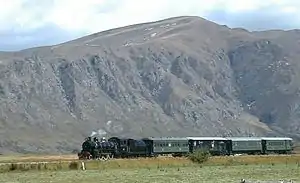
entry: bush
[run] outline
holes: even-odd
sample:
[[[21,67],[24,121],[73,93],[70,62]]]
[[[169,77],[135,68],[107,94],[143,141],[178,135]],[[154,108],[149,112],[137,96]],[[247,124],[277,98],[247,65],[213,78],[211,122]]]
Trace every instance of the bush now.
[[[201,164],[202,163],[206,162],[210,156],[210,153],[208,151],[204,151],[198,150],[194,152],[189,154],[188,158],[193,162]]]
[[[14,171],[18,169],[18,165],[13,163],[12,163],[9,169],[11,170],[9,171]]]
[[[79,169],[79,165],[78,162],[74,162],[74,161],[69,164],[69,169],[72,170],[78,170]]]

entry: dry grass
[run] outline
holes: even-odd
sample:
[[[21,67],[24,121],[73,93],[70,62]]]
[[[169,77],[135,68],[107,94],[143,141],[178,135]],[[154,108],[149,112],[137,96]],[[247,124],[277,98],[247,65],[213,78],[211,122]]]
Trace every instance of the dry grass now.
[[[81,161],[77,160],[71,161],[58,161],[40,162],[42,161],[34,162],[28,162],[8,163],[4,163],[0,164],[0,172],[20,171],[37,170],[69,170],[74,168],[70,168],[70,165],[74,167],[75,163],[78,168],[76,169],[81,169],[81,162],[84,162],[87,170],[112,169],[126,169],[143,168],[172,167],[176,167],[193,166],[194,164],[186,158],[154,158],[156,159],[148,158],[141,158],[137,159],[122,159],[106,161],[105,162],[101,161],[91,160],[93,161]]]
[[[266,155],[256,156],[252,155],[254,156],[233,156],[227,157],[213,157],[209,159],[210,160],[204,163],[204,164],[209,165],[251,165],[270,164],[300,164],[300,155]]]
[[[237,182],[242,178],[256,180],[268,180],[291,179],[296,181],[300,181],[300,155],[291,155],[287,156],[246,156],[224,157],[211,157],[204,163],[200,165],[192,162],[186,158],[173,158],[167,157],[153,158],[123,159],[113,160],[104,162],[100,161],[83,161],[75,160],[77,157],[70,156],[32,157],[14,157],[12,161],[18,161],[18,158],[23,161],[30,160],[35,160],[35,162],[4,163],[0,164],[0,172],[1,170],[0,182],[9,182],[13,183],[22,182],[51,182],[55,183],[62,182],[66,183],[70,182],[75,183],[80,182],[84,183],[109,182],[116,182],[119,180],[122,182],[137,182],[141,183],[148,182],[166,183],[171,182],[226,182]],[[81,162],[85,162],[86,171],[81,171]],[[10,161],[9,157],[2,157],[6,161]],[[42,162],[49,159],[48,163]],[[72,159],[74,161],[66,161]]]
[[[124,169],[146,168],[173,167],[190,167],[199,166],[198,164],[192,162],[186,158],[173,158],[169,157],[151,158],[125,159],[110,160],[105,162],[101,161],[82,161],[76,160],[76,158],[72,156],[65,156],[60,159],[61,156],[57,156],[53,157],[43,157],[39,159],[36,157],[19,158],[14,158],[12,162],[8,164],[9,158],[2,158],[6,160],[0,163],[0,172],[20,171],[37,170],[67,170],[74,169],[75,165],[79,170],[81,167],[81,162],[85,162],[86,170]],[[300,155],[284,155],[280,156],[276,155],[272,156],[255,156],[215,157],[211,157],[205,162],[201,166],[225,166],[248,165],[268,165],[272,166],[277,165],[286,165],[290,164],[300,166]],[[71,162],[73,162],[73,168],[70,167]],[[35,160],[34,163],[27,160]]]
[[[46,162],[53,161],[69,161],[78,159],[77,155],[47,155],[49,156],[41,155],[16,155],[14,156],[0,156],[0,163],[4,163],[21,162],[41,162],[48,161]]]
[[[242,165],[227,168],[224,166],[207,166],[183,167],[147,168],[121,169],[114,169],[79,171],[47,171],[19,173],[3,173],[0,177],[0,182],[21,183],[38,183],[42,182],[63,183],[114,183],[118,182],[127,183],[169,183],[173,182],[180,183],[197,183],[201,182],[210,183],[237,183],[242,178],[252,181],[272,180],[277,182],[281,179],[288,180],[294,180],[294,182],[300,182],[300,168],[294,165],[278,165],[274,166],[268,165],[252,165],[248,166]]]

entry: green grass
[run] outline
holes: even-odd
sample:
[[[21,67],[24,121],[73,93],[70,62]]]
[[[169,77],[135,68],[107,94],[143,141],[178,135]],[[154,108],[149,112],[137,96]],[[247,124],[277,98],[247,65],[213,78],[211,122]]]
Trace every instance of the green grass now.
[[[180,167],[197,166],[198,164],[191,161],[187,158],[174,158],[162,157],[160,158],[150,158],[128,159],[121,159],[106,161],[107,162],[99,161],[85,161],[86,169],[91,170],[120,169],[148,168],[165,167]],[[76,169],[81,169],[81,161],[74,159],[69,159],[65,158],[60,159],[57,157],[44,157],[39,160],[35,158],[27,157],[27,161],[22,157],[18,163],[18,158],[13,158],[10,162],[8,158],[2,158],[6,161],[0,161],[0,173],[15,171],[36,171],[69,170],[75,168],[70,168],[71,161],[74,165],[78,164]],[[245,156],[227,157],[229,156],[221,157],[210,157],[201,164],[204,166],[227,166],[250,165],[273,165],[284,164],[286,165],[291,164],[296,165],[300,167],[300,155],[295,155],[279,156],[277,155],[273,156],[269,155],[267,156]],[[34,159],[36,163],[32,163],[31,159]]]
[[[282,179],[300,182],[300,155],[264,156],[247,156],[225,157],[210,157],[204,162],[200,164],[194,163],[187,158],[170,158],[166,157],[154,158],[125,159],[111,160],[106,162],[98,161],[85,161],[86,171],[81,170],[81,161],[69,155],[61,157],[53,156],[29,157],[31,156],[21,157],[3,157],[0,160],[0,182],[8,182],[12,183],[23,182],[49,182],[56,183],[60,182],[65,183],[71,182],[74,183],[81,182],[85,183],[108,182],[137,182],[141,183],[146,182],[156,183],[181,182],[185,183],[192,182],[212,182],[216,183],[223,182],[237,182],[242,178],[250,180],[278,180]],[[31,164],[32,159],[38,163]],[[43,161],[50,161],[44,164]],[[69,165],[73,164],[73,168]]]
[[[290,164],[292,165],[241,165],[229,167],[221,166],[201,166],[176,167],[154,168],[144,168],[122,169],[87,170],[85,171],[80,170],[70,171],[38,171],[7,173],[2,173],[0,177],[0,182],[21,183],[38,183],[42,182],[63,183],[113,183],[117,182],[128,183],[167,183],[171,182],[194,183],[204,182],[209,183],[235,182],[236,183],[242,178],[253,181],[273,180],[277,181],[281,179],[288,180],[300,181],[300,167]]]
[[[173,167],[177,167],[194,166],[194,163],[185,158],[155,158],[157,159],[149,158],[142,158],[138,159],[123,159],[113,160],[102,162],[104,161],[85,161],[85,166],[87,170],[96,170],[117,169],[129,169],[146,168]],[[46,163],[42,162],[38,162],[34,163],[31,162],[7,163],[0,164],[0,173],[10,172],[23,171],[49,171],[66,170],[75,169],[70,167],[71,164],[77,164],[77,169],[81,169],[81,161],[75,160],[73,161],[51,161]]]

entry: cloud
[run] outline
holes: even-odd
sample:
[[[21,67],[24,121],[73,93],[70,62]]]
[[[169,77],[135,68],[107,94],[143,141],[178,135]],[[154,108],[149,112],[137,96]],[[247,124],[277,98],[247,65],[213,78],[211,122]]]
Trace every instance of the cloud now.
[[[228,11],[225,9],[217,9],[207,12],[204,16],[213,21],[221,24],[225,24],[231,27],[244,27],[250,30],[256,30],[279,29],[291,29],[300,28],[300,13],[298,13],[300,9],[300,3],[291,1],[290,3],[282,4],[274,4],[271,6],[262,6],[258,8],[251,10],[246,10],[242,12],[238,11]]]
[[[119,0],[86,0],[82,1],[66,0],[10,0],[8,1],[0,0],[1,5],[0,8],[0,50],[16,50],[36,46],[54,44],[77,38],[89,34],[113,28],[139,23],[153,21],[166,18],[185,15],[200,16],[218,23],[227,25],[231,27],[242,27],[252,30],[275,29],[288,29],[299,28],[300,24],[300,1],[294,0],[270,0],[266,1],[256,0],[204,0]]]
[[[17,31],[11,30],[6,31],[1,34],[0,35],[0,50],[18,50],[31,47],[35,47],[40,46],[57,44],[57,43],[69,41],[75,37],[79,37],[82,35],[81,34],[77,32],[67,31],[53,24],[47,24],[43,26],[41,26],[33,29],[25,30],[27,29]]]

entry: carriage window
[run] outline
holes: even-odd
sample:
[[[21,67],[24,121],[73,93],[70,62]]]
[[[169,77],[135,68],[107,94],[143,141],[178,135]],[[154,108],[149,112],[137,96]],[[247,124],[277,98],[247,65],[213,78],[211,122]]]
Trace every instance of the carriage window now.
[[[278,146],[283,145],[283,142],[269,142],[270,145]]]

